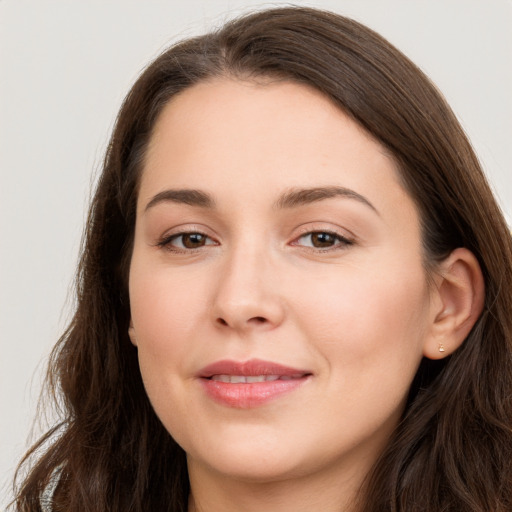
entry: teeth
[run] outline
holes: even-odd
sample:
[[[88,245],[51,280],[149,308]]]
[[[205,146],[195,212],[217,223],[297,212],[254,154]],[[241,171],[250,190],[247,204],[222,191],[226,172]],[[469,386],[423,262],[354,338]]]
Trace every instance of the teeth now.
[[[292,377],[287,377],[276,375],[267,375],[249,376],[227,375],[212,375],[211,380],[227,383],[255,383],[262,382],[275,381],[280,379],[285,380],[290,380]]]
[[[245,382],[250,383],[264,382],[265,380],[264,376],[248,376],[245,378]]]

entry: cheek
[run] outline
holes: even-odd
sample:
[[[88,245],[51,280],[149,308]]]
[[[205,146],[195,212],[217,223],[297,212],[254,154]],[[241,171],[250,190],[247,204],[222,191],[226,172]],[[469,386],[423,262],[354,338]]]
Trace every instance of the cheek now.
[[[175,420],[186,416],[189,405],[186,400],[190,376],[190,357],[194,350],[194,340],[198,335],[198,330],[204,321],[206,306],[204,289],[200,290],[189,281],[184,282],[179,274],[160,269],[145,269],[135,265],[130,277],[130,299],[132,320],[136,338],[140,371],[148,397],[156,413],[169,432],[180,435],[183,423]]]
[[[309,339],[314,339],[318,348],[332,364],[339,364],[364,370],[367,363],[369,371],[379,366],[385,369],[390,363],[399,366],[405,364],[415,368],[420,358],[428,320],[428,295],[426,281],[422,267],[413,268],[409,265],[406,270],[399,265],[386,264],[383,260],[381,266],[365,266],[364,271],[357,268],[347,268],[337,274],[332,272],[329,279],[310,279],[305,287],[309,293],[302,293],[296,308],[296,317],[303,331],[309,332]]]
[[[349,414],[349,423],[343,427],[348,431],[352,429],[370,435],[382,425],[392,425],[401,416],[410,386],[421,360],[428,316],[425,307],[428,300],[422,269],[417,272],[394,272],[383,276],[376,272],[368,272],[364,277],[350,278],[345,274],[343,281],[345,287],[340,287],[340,283],[333,282],[315,289],[302,302],[297,317],[301,319],[301,328],[315,344],[315,349],[324,362],[323,368],[330,378],[325,383],[325,396],[331,398],[325,403],[332,416],[344,417]]]
[[[173,425],[173,418],[181,416],[186,413],[188,405],[184,399],[187,395],[186,387],[191,381],[191,358],[195,357],[195,342],[202,329],[207,308],[204,287],[193,286],[194,280],[185,282],[179,273],[153,267],[147,271],[139,267],[130,275],[130,296],[132,319],[136,340],[140,370],[146,391],[155,411],[168,430],[177,428]]]
[[[194,279],[188,279],[185,283],[179,274],[155,269],[149,272],[141,271],[133,273],[130,277],[130,299],[132,319],[139,349],[151,353],[157,357],[166,352],[172,352],[175,356],[183,340],[191,337],[196,330],[199,319],[206,309],[206,294],[194,284]]]

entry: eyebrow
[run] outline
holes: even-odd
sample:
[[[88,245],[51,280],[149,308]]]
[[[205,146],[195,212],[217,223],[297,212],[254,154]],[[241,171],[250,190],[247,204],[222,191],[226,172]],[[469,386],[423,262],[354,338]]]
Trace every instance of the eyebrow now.
[[[343,197],[355,200],[367,206],[376,213],[380,214],[370,201],[360,194],[348,188],[336,186],[327,186],[325,187],[301,188],[294,188],[286,192],[280,196],[273,206],[278,209],[287,209],[309,204],[327,199],[338,197]],[[215,208],[215,200],[211,195],[203,191],[195,189],[169,189],[158,193],[152,198],[146,206],[145,211],[163,202],[171,202],[179,204],[185,204],[202,208],[211,209]]]
[[[153,197],[145,207],[145,211],[163,202],[170,202],[211,209],[215,207],[215,202],[212,196],[202,191],[194,189],[169,189],[158,193]]]
[[[343,187],[333,186],[322,187],[291,189],[280,197],[275,203],[275,207],[280,208],[292,208],[336,197],[343,197],[355,200],[367,206],[379,215],[378,211],[372,203],[366,198],[353,190]]]

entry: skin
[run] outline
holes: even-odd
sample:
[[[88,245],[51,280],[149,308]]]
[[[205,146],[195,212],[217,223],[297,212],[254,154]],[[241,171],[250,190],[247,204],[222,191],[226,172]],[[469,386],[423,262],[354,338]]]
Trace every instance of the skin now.
[[[320,93],[305,86],[285,82],[260,84],[224,79],[197,84],[174,98],[164,109],[154,129],[141,180],[129,284],[132,318],[130,337],[138,349],[141,373],[152,405],[167,430],[186,451],[191,483],[190,510],[353,511],[353,499],[365,476],[387,442],[402,413],[409,386],[424,354],[434,354],[444,303],[440,294],[428,286],[422,254],[419,217],[414,203],[400,183],[395,163],[382,146]],[[307,370],[312,374],[301,387],[262,406],[240,409],[215,402],[205,392],[196,374],[202,367],[222,359],[242,361],[257,358]],[[343,187],[361,196],[341,195],[286,207],[276,205],[285,193],[315,187]],[[198,189],[214,198],[214,208],[154,198],[169,189]],[[192,239],[182,233],[202,233],[196,248],[186,248]],[[328,245],[318,248],[313,233],[335,233],[321,238]],[[453,350],[448,339],[443,357]]]

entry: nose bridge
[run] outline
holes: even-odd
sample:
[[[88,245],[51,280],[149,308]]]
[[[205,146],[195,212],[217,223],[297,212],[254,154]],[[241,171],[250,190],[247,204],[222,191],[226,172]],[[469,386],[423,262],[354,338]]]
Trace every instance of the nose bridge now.
[[[282,321],[283,311],[281,300],[278,291],[277,272],[269,250],[269,244],[260,239],[244,237],[240,239],[227,250],[221,271],[218,277],[214,308],[215,320],[217,324],[230,327],[239,330],[245,330],[261,326],[276,326]]]

